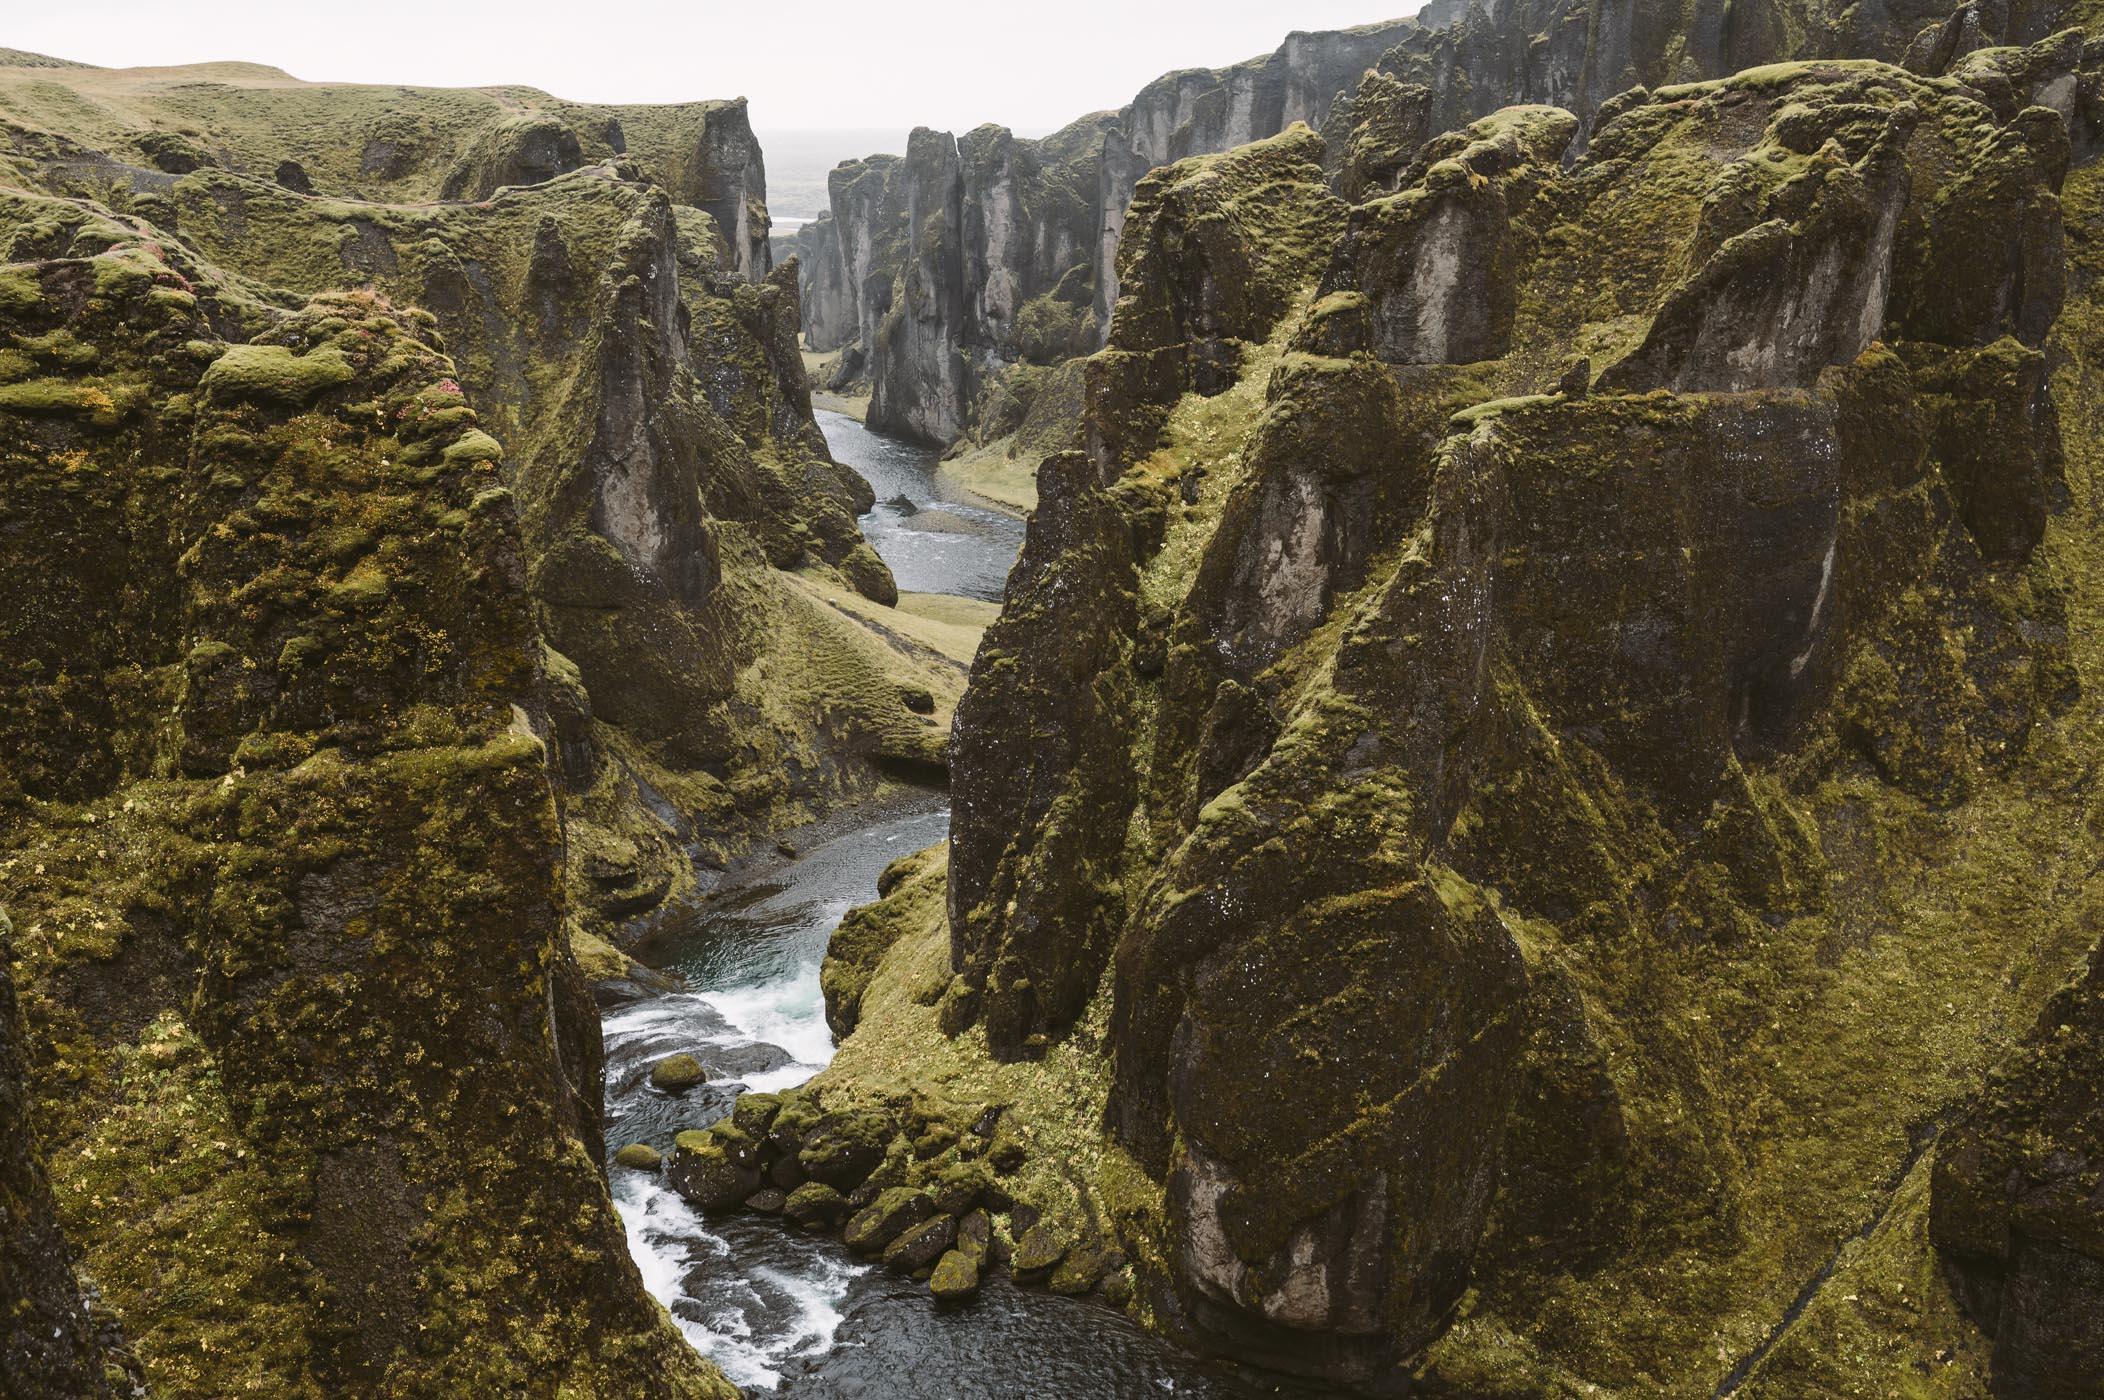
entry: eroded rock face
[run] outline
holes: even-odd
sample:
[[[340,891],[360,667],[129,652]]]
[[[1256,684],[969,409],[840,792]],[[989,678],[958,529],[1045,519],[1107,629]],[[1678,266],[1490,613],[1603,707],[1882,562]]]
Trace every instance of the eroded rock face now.
[[[1131,1214],[1125,1242],[1164,1317],[1213,1350],[1376,1390],[1407,1374],[1456,1393],[1516,1395],[1584,1387],[1807,1394],[1865,1365],[1843,1313],[1882,1284],[1845,1258],[1816,1326],[1787,1326],[1819,1264],[1865,1223],[1864,1183],[1886,1182],[1868,1220],[1877,1254],[1932,1273],[1919,1124],[1970,1090],[2041,1007],[2104,893],[2064,840],[2002,852],[1948,843],[1989,809],[2065,830],[2092,798],[2033,788],[2094,702],[2074,619],[2104,602],[2052,512],[2068,499],[2045,345],[2060,315],[2066,125],[2028,97],[1868,64],[1816,64],[1620,99],[1576,159],[1577,115],[1540,107],[1501,112],[1364,178],[1349,210],[1327,193],[1320,146],[1304,135],[1152,176],[1131,211],[1111,345],[1089,361],[1091,452],[1046,473],[1038,522],[1063,542],[1026,559],[964,703],[949,891],[954,983],[943,1021],[1010,1057],[1054,1052],[1110,972],[1108,1131],[1161,1191],[1161,1215]],[[2073,1214],[2035,1225],[2003,1159],[2031,1114],[2081,1117],[2066,1070],[2042,1070],[1976,1121],[1948,1217],[1978,1313],[2021,1297],[2001,1336],[2034,1358],[2086,1356],[2090,1304]],[[1892,904],[2007,862],[2033,876],[1933,931]],[[1884,1346],[1894,1368],[1958,1351],[1966,1325],[1948,1308]],[[1880,993],[1868,968],[1902,958],[1918,984]],[[1961,228],[2003,233],[1972,259],[1950,255]],[[2044,915],[2067,879],[2085,916]],[[2059,1128],[2075,1162],[2089,1128]]]
[[[58,1219],[31,1114],[31,1060],[12,979],[13,929],[0,916],[0,1004],[0,1131],[0,1220],[7,1227],[0,1235],[0,1290],[11,1302],[0,1326],[0,1355],[7,1358],[9,1385],[29,1400],[65,1400],[107,1396],[101,1345],[88,1318],[68,1247]]]
[[[695,843],[737,843],[799,806],[806,810],[873,787],[879,758],[940,762],[943,737],[901,710],[882,668],[857,667],[869,693],[758,694],[767,657],[812,646],[810,628],[827,626],[818,604],[782,593],[773,571],[810,567],[879,602],[895,600],[895,582],[861,537],[855,518],[872,503],[866,482],[832,461],[814,421],[795,337],[800,314],[794,267],[749,283],[714,218],[614,169],[593,167],[477,204],[373,208],[299,196],[281,186],[219,171],[200,172],[158,197],[212,259],[308,294],[347,282],[371,283],[436,314],[465,394],[507,449],[507,479],[520,497],[531,579],[558,684],[556,709],[576,846],[575,908],[600,936],[693,890]]]
[[[945,133],[915,133],[907,158],[877,157],[843,166],[831,179],[832,210],[804,236],[805,332],[814,351],[844,350],[839,374],[872,384],[872,426],[943,444],[992,420],[1003,373],[1015,364],[1053,364],[1101,346],[1119,293],[1118,251],[1128,206],[1141,179],[1155,168],[1278,135],[1298,122],[1320,127],[1337,96],[1412,25],[1407,22],[1348,31],[1293,35],[1276,53],[1227,70],[1188,70],[1160,78],[1119,113],[1090,116],[1041,141],[1022,140],[1000,127],[983,127],[953,142]]]
[[[883,755],[939,763],[944,735],[900,698],[925,665],[842,618],[841,589],[888,601],[896,587],[854,526],[869,488],[827,456],[800,368],[795,268],[765,273],[764,176],[740,106],[532,110],[493,127],[480,94],[390,96],[364,152],[308,146],[303,123],[256,124],[241,84],[214,91],[212,159],[181,175],[143,167],[78,135],[12,128],[10,194],[0,201],[0,450],[12,463],[0,503],[1,633],[16,661],[0,691],[0,894],[28,938],[14,953],[38,1138],[65,1239],[159,1394],[440,1395],[552,1387],[581,1395],[718,1396],[728,1389],[665,1325],[633,1270],[600,1173],[600,1054],[594,1002],[572,951],[691,892],[697,864],[876,784]],[[287,99],[361,130],[364,90],[302,89]],[[38,1298],[66,1297],[61,1255],[37,1247]],[[150,82],[110,98],[151,115],[164,95]]]
[[[1274,54],[1225,70],[1185,70],[1160,77],[1117,114],[1086,119],[1042,142],[1017,141],[1001,130],[967,137],[959,161],[871,158],[835,175],[833,212],[805,237],[805,331],[814,350],[841,350],[840,383],[869,382],[877,426],[943,444],[981,428],[998,431],[993,406],[1006,368],[1084,354],[1102,344],[1121,293],[1120,248],[1132,199],[1150,170],[1277,135],[1299,121],[1326,135],[1331,182],[1353,201],[1418,183],[1422,144],[1517,103],[1564,109],[1578,117],[1568,143],[1582,152],[1597,114],[1625,93],[1719,77],[1764,64],[1827,58],[1881,59],[1940,75],[1971,56],[2044,41],[2062,22],[2066,4],[1860,4],[1823,0],[1753,0],[1693,6],[1608,0],[1495,0],[1495,4],[1430,6],[1412,19],[1343,31],[1293,34]],[[1432,241],[1458,250],[1475,242],[1465,202],[1449,196],[1427,213]],[[1837,192],[1822,215],[1822,235],[1837,245],[1878,231],[1846,229]],[[919,291],[888,336],[877,333],[910,275]],[[1824,286],[1814,278],[1806,294],[1864,302],[1874,289]],[[1750,245],[1735,251],[1749,270],[1780,251]],[[919,210],[957,212],[933,225],[903,216],[909,198]],[[1809,323],[1840,326],[1841,310],[1803,307]],[[2045,100],[2066,114],[2075,88],[2071,80]]]
[[[205,76],[212,90],[204,100],[177,75],[116,87],[102,83],[91,100],[65,100],[63,80],[78,69],[0,67],[0,82],[13,92],[13,116],[0,123],[7,150],[38,165],[38,182],[100,201],[113,185],[143,187],[111,154],[172,177],[210,169],[276,179],[293,190],[390,202],[487,199],[500,187],[540,184],[587,165],[629,160],[643,178],[664,188],[675,203],[708,212],[730,248],[729,266],[755,283],[772,270],[764,161],[743,100],[648,106],[605,106],[570,103],[522,86],[498,91],[293,83],[274,68],[217,65]],[[183,133],[210,125],[206,141]]]
[[[272,309],[193,255],[75,203],[14,194],[4,224],[39,229],[45,257],[0,272],[0,327],[19,372],[0,399],[7,518],[5,634],[22,665],[0,699],[9,907],[31,941],[12,950],[35,1073],[35,1114],[67,1237],[127,1329],[149,1381],[166,1394],[440,1394],[549,1381],[549,1358],[581,1394],[723,1395],[727,1388],[663,1324],[632,1270],[599,1171],[598,1023],[562,921],[562,848],[530,595],[512,496],[427,313],[398,311],[372,292],[322,295],[295,314]]]
[[[2104,1177],[2104,1098],[2100,1098],[2096,1069],[2104,1057],[2104,983],[2095,954],[2084,973],[2045,1006],[2032,1032],[1989,1080],[1985,1094],[1938,1145],[1930,1234],[1951,1264],[1951,1278],[1965,1307],[1993,1337],[1994,1393],[2018,1400],[2085,1393],[2104,1381],[2104,1250],[2097,1194]]]
[[[1339,230],[1344,208],[1319,184],[1321,142],[1305,126],[1221,156],[1196,158],[1156,172],[1143,182],[1121,250],[1121,271],[1131,287],[1105,350],[1084,367],[1090,395],[1084,418],[1089,451],[1106,482],[1154,450],[1165,410],[1189,390],[1215,395],[1240,377],[1245,354],[1268,339],[1300,294],[1305,262],[1329,247]]]
[[[1497,358],[1509,352],[1518,295],[1512,220],[1552,171],[1577,132],[1578,122],[1558,108],[1516,108],[1422,147],[1402,177],[1405,192],[1356,206],[1347,242],[1329,286],[1334,290],[1363,285],[1378,358],[1396,364],[1466,363]]]

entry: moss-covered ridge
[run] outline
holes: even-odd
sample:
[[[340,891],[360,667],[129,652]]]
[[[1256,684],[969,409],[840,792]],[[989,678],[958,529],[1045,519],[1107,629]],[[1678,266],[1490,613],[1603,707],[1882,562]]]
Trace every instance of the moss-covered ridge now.
[[[945,758],[944,729],[903,706],[901,693],[956,691],[956,664],[899,643],[882,626],[843,628],[844,614],[786,575],[800,570],[820,592],[842,585],[888,605],[896,592],[887,570],[862,540],[854,517],[869,504],[866,484],[832,461],[813,421],[795,336],[800,314],[792,268],[754,283],[739,264],[734,231],[655,161],[634,154],[467,203],[382,203],[298,190],[220,162],[173,176],[109,158],[90,166],[40,147],[20,164],[44,188],[107,200],[121,218],[146,219],[247,277],[251,296],[272,305],[341,286],[371,286],[436,315],[464,395],[505,449],[505,481],[519,492],[530,573],[550,660],[573,839],[572,907],[584,935],[610,941],[627,922],[696,895],[698,865],[728,858],[757,835],[804,821],[833,802],[869,793],[885,769],[937,772]],[[236,96],[225,96],[232,128],[244,121]]]
[[[159,1394],[452,1394],[493,1389],[600,1395],[728,1395],[640,1288],[598,1172],[597,1017],[564,935],[561,824],[550,779],[547,707],[513,499],[425,314],[399,312],[371,293],[323,295],[292,315],[256,310],[251,344],[226,344],[211,312],[231,304],[204,268],[138,236],[110,247],[111,223],[88,221],[50,258],[0,270],[9,381],[80,385],[74,406],[2,411],[7,645],[4,890],[16,929],[11,954],[34,1067],[35,1118],[63,1229]],[[78,209],[54,207],[51,238]]]
[[[504,186],[537,184],[574,169],[626,158],[678,203],[709,213],[731,246],[731,266],[754,282],[772,269],[763,159],[742,100],[647,106],[599,106],[567,102],[526,87],[458,89],[307,83],[262,65],[225,63],[134,70],[0,61],[0,127],[17,167],[63,170],[72,192],[106,200],[111,184],[156,183],[203,168],[243,174],[299,191],[384,203],[483,200]]]
[[[1301,250],[1281,236],[1248,291],[1285,290],[1282,313],[1245,319],[1209,288],[1214,242],[1127,240],[1127,299],[1090,391],[1091,456],[1045,476],[1038,526],[1072,538],[1027,556],[962,707],[949,896],[953,983],[868,958],[865,915],[843,948],[862,1015],[902,994],[928,1008],[893,1024],[904,1045],[940,1026],[1029,1067],[1079,1053],[1113,1074],[1094,1208],[1110,1204],[1154,1315],[1211,1348],[1318,1375],[1472,1395],[1794,1393],[1873,1377],[1963,1395],[2009,1369],[1941,1284],[1927,1242],[1926,1150],[2095,939],[2094,789],[2084,776],[2096,688],[2088,491],[2059,430],[2086,402],[2046,355],[2061,301],[2069,117],[2082,121],[2081,45],[2059,41],[1931,78],[1871,63],[1815,63],[1621,100],[1566,169],[1576,120],[1522,109],[1432,143]],[[1158,180],[1129,228],[1296,180],[1317,209],[1320,173],[1229,161]],[[1017,735],[1059,760],[1005,792]],[[1228,213],[1205,237],[1274,236]],[[829,1085],[856,1088],[852,1037]]]
[[[870,383],[872,425],[946,446],[965,436],[1030,465],[1069,443],[1042,445],[1016,434],[1047,369],[1101,346],[1119,295],[1119,239],[1137,183],[1158,167],[1279,135],[1297,123],[1322,124],[1342,89],[1416,25],[1407,20],[1318,33],[1295,33],[1271,54],[1221,70],[1187,69],[1163,75],[1119,111],[1088,114],[1039,141],[988,124],[961,135],[917,129],[905,154],[846,163],[829,179],[830,211],[799,233],[807,337],[815,352],[840,351],[834,387]]]

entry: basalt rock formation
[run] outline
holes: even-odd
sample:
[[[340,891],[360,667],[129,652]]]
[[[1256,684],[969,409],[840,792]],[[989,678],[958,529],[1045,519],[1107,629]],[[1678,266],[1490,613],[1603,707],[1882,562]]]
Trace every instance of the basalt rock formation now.
[[[798,295],[791,267],[752,281],[720,211],[692,203],[731,168],[760,180],[759,154],[737,111],[719,104],[617,109],[632,154],[466,203],[385,203],[299,192],[247,171],[295,160],[324,192],[355,177],[320,162],[303,133],[374,110],[420,122],[486,154],[523,130],[523,120],[469,130],[459,112],[481,112],[495,100],[480,92],[416,91],[394,102],[381,90],[291,84],[203,85],[218,105],[193,106],[198,82],[80,69],[80,102],[35,108],[48,127],[91,100],[121,115],[212,117],[212,160],[179,177],[83,151],[82,139],[16,122],[14,163],[25,179],[56,194],[98,199],[293,299],[344,285],[368,286],[435,314],[465,394],[506,449],[553,686],[563,779],[570,795],[573,907],[593,937],[694,893],[702,864],[841,798],[868,792],[888,765],[920,770],[943,761],[942,729],[903,707],[899,684],[958,690],[954,667],[871,636],[818,593],[840,585],[883,604],[896,598],[889,572],[860,538],[855,518],[871,504],[865,482],[832,462],[813,422],[797,346]],[[401,193],[428,193],[440,154],[425,146],[396,176]],[[742,185],[737,206],[764,220],[764,190]],[[571,131],[605,128],[570,111]]]
[[[1276,53],[1232,68],[1165,74],[1120,112],[1090,115],[1043,142],[1020,141],[992,126],[955,141],[943,133],[919,132],[906,158],[885,155],[845,165],[833,176],[833,209],[798,235],[805,287],[804,333],[812,351],[838,354],[834,387],[868,383],[873,425],[945,446],[966,438],[980,444],[1014,433],[1044,381],[1032,372],[1103,344],[1121,291],[1119,249],[1131,196],[1148,172],[1193,155],[1221,152],[1307,122],[1326,136],[1325,169],[1348,199],[1391,190],[1424,141],[1516,103],[1560,106],[1588,123],[1607,102],[1635,89],[1713,79],[1765,64],[1816,58],[1873,58],[1936,74],[1979,49],[2036,44],[2064,25],[2066,4],[1984,0],[1964,5],[1775,0],[1634,4],[1619,0],[1462,0],[1426,6],[1415,18],[1344,31],[1293,34]]]
[[[865,379],[872,388],[871,425],[944,446],[971,430],[1013,431],[986,397],[1033,393],[1029,379],[1006,384],[1012,366],[1046,366],[1098,348],[1119,295],[1116,250],[1134,188],[1147,172],[1184,156],[1219,151],[1277,134],[1296,121],[1322,125],[1335,98],[1415,25],[1405,21],[1344,31],[1293,35],[1275,53],[1225,70],[1194,69],[1164,75],[1118,112],[1091,115],[1040,141],[1021,139],[995,125],[958,137],[924,129],[914,133],[905,156],[877,156],[844,165],[830,178],[831,210],[798,235],[805,291],[804,334],[814,352],[842,351],[835,384]]]
[[[0,69],[6,188],[0,192],[0,629],[10,659],[0,699],[0,903],[12,917],[9,980],[22,1014],[0,1054],[9,1327],[49,1336],[25,1395],[99,1394],[105,1373],[165,1395],[727,1395],[641,1288],[601,1172],[601,1045],[590,982],[632,967],[611,941],[686,899],[753,839],[940,762],[962,666],[881,622],[897,588],[856,528],[869,488],[827,456],[800,367],[795,269],[766,270],[760,159],[736,105],[586,110],[530,94],[323,88],[237,65],[192,70]],[[340,133],[378,123],[354,169]]]
[[[561,824],[546,742],[549,709],[512,492],[424,312],[400,312],[372,293],[327,294],[282,312],[185,251],[78,204],[10,194],[4,224],[34,231],[45,255],[3,273],[7,381],[0,389],[10,681],[4,696],[5,881],[36,1128],[64,1236],[117,1316],[156,1394],[437,1394],[554,1384],[589,1394],[724,1395],[728,1388],[683,1346],[639,1286],[600,1174],[596,1011],[565,936]],[[10,1350],[10,1388],[27,1395],[101,1394],[103,1367],[30,1369]]]
[[[1544,104],[1501,108],[1341,182],[1336,152],[1307,130],[1161,169],[1141,183],[1118,255],[1121,298],[1106,348],[1087,361],[1081,449],[1047,459],[1028,545],[956,717],[953,838],[842,927],[826,977],[841,1056],[809,1092],[831,1112],[890,1115],[861,1169],[876,1186],[924,1189],[989,1150],[964,1125],[999,1123],[1018,1146],[996,1181],[1061,1250],[1117,1254],[1113,1285],[1140,1316],[1210,1350],[1370,1392],[1448,1395],[2076,1395],[2104,1388],[2095,1007],[2103,811],[2093,771],[2100,685],[2097,210],[2104,87],[2085,13],[1977,6],[1891,21],[1913,66],[1827,57],[1619,94],[1590,114]],[[1364,110],[1342,149],[1372,153],[1404,128],[1399,102]]]

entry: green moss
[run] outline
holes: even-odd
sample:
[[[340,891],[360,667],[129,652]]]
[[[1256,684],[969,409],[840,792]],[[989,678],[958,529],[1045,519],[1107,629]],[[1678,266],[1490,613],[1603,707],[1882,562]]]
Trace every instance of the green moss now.
[[[476,428],[463,434],[444,450],[443,459],[448,466],[464,466],[482,463],[494,463],[503,459],[503,449],[496,439]]]
[[[48,378],[0,384],[0,410],[33,415],[59,415],[83,419],[104,432],[116,428],[124,418],[144,405],[144,386],[110,381]]]
[[[666,1092],[680,1092],[706,1081],[708,1073],[692,1055],[681,1053],[660,1060],[651,1068],[650,1081],[653,1087]]]
[[[302,354],[283,345],[234,346],[212,362],[200,384],[206,393],[220,399],[242,399],[297,407],[354,379],[354,371],[342,353],[329,346]]]

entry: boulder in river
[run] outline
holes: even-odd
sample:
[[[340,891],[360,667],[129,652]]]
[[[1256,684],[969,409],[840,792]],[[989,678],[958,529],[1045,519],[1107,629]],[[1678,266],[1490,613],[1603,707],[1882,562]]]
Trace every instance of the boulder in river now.
[[[939,1214],[904,1231],[885,1248],[882,1259],[886,1267],[898,1273],[914,1274],[933,1265],[952,1248],[956,1241],[957,1222],[953,1216]]]
[[[662,1154],[655,1148],[646,1143],[634,1143],[623,1147],[615,1154],[615,1164],[628,1169],[653,1172],[659,1169],[663,1160]]]
[[[679,1093],[705,1082],[708,1077],[707,1071],[693,1055],[683,1053],[671,1056],[658,1062],[651,1070],[650,1081],[652,1087],[664,1092]]]
[[[860,1254],[876,1254],[906,1231],[935,1215],[934,1201],[924,1193],[907,1187],[894,1187],[882,1192],[872,1204],[862,1210],[848,1223],[844,1236],[845,1243]]]
[[[977,1257],[958,1249],[953,1249],[942,1255],[929,1282],[930,1292],[940,1301],[955,1301],[974,1296],[981,1286],[981,1267]]]
[[[794,1063],[794,1056],[782,1047],[766,1043],[752,1043],[737,1045],[711,1045],[701,1051],[709,1068],[731,1077],[769,1073]]]
[[[820,1182],[807,1182],[788,1194],[782,1213],[794,1223],[807,1228],[829,1228],[838,1224],[848,1213],[847,1201],[836,1188]]]
[[[705,1210],[727,1210],[739,1205],[760,1188],[763,1177],[750,1142],[727,1121],[706,1132],[681,1132],[667,1173],[670,1184],[684,1197]]]

